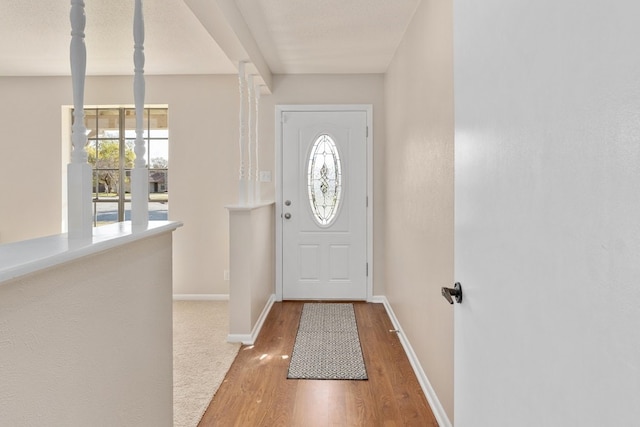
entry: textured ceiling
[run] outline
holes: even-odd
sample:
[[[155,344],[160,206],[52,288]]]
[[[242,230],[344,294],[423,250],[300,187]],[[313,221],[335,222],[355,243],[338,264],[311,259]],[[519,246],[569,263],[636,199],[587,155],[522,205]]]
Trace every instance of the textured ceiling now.
[[[235,0],[273,73],[378,73],[385,72],[420,1],[416,0]]]
[[[223,0],[235,2],[272,73],[382,73],[387,68],[420,0]],[[70,0],[0,0],[0,76],[14,76],[69,75]],[[234,74],[236,68],[183,0],[144,0],[146,74]],[[85,0],[86,14],[87,75],[127,75],[133,73],[133,38],[132,34],[133,0]]]
[[[69,75],[70,0],[0,0],[0,75],[8,76],[25,75]],[[220,74],[235,73],[236,69],[182,0],[144,0],[143,5],[145,24],[145,74]],[[87,21],[85,29],[87,52],[87,75],[125,75],[133,73],[133,37],[132,32],[133,0],[85,0]]]

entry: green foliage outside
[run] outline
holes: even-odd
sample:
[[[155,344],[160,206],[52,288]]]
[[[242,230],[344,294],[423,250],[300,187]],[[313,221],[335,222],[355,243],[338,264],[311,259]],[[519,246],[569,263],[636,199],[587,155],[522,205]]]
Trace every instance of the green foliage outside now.
[[[121,182],[119,168],[119,141],[115,140],[106,140],[98,142],[97,146],[93,143],[87,147],[88,161],[94,169],[98,169],[93,178],[93,188],[99,187],[99,192],[119,194],[121,186]],[[132,143],[125,143],[124,164],[125,169],[133,167],[135,156]],[[124,176],[125,191],[131,178]]]

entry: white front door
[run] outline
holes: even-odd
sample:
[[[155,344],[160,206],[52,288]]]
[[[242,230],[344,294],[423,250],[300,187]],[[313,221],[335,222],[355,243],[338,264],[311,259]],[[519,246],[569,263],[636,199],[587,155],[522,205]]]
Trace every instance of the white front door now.
[[[282,111],[282,188],[281,192],[282,268],[282,295],[284,299],[337,299],[364,300],[367,296],[367,110],[354,111]]]

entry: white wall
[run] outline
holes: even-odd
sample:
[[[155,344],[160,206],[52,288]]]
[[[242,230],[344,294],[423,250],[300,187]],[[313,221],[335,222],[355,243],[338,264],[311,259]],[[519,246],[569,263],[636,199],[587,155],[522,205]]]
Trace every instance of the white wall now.
[[[229,294],[229,282],[224,280],[224,270],[229,269],[229,221],[225,205],[237,202],[237,189],[239,162],[238,147],[238,95],[237,76],[197,76],[161,77],[157,76],[148,83],[148,101],[153,104],[164,98],[169,105],[170,146],[170,170],[169,213],[170,219],[184,221],[184,227],[175,233],[174,246],[174,294]],[[149,91],[152,84],[155,92]]]
[[[275,207],[273,202],[259,207],[245,208],[229,208],[230,229],[231,243],[230,247],[231,267],[231,283],[229,307],[230,318],[229,325],[229,339],[234,341],[251,342],[257,337],[248,338],[254,333],[261,327],[258,323],[265,307],[269,306],[269,301],[275,293]]]
[[[452,1],[424,0],[419,6],[385,77],[385,94],[387,129],[386,159],[384,183],[386,193],[384,231],[385,274],[386,294],[397,317],[449,419],[453,419],[453,309],[440,295],[440,287],[453,285],[453,88]]]
[[[2,132],[0,139],[0,243],[5,243],[59,233],[61,221],[61,209],[60,205],[61,193],[60,177],[61,163],[60,141],[61,137],[61,104],[72,104],[70,79],[45,78],[33,79],[0,77],[0,92],[3,96],[3,101],[0,105],[0,128]]]
[[[466,290],[466,302],[456,307],[456,426],[633,426],[640,420],[640,287],[637,282],[640,272],[640,55],[636,41],[640,39],[640,3],[634,0],[541,1],[455,0],[456,239],[456,276]]]
[[[40,425],[71,426],[89,425],[120,426],[172,426],[172,345],[171,232],[131,243],[8,281],[0,283],[0,424],[4,426],[36,426]]]
[[[228,218],[224,205],[237,202],[238,156],[238,101],[237,76],[146,76],[146,104],[168,104],[170,136],[170,190],[169,217],[184,222],[184,227],[176,232],[174,243],[174,292],[181,294],[209,293],[214,294],[228,294],[228,282],[224,282],[224,270],[228,268]],[[3,186],[0,201],[0,243],[59,233],[61,221],[61,105],[72,105],[70,78],[20,78],[0,77],[0,90],[5,100],[0,107],[0,128],[4,131],[0,141],[0,182]],[[88,77],[86,84],[85,105],[133,105],[132,77]]]

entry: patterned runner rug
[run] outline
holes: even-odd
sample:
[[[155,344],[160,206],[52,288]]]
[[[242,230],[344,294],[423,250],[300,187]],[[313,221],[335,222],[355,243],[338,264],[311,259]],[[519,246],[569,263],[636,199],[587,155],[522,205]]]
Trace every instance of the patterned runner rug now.
[[[361,348],[353,305],[348,303],[305,303],[303,309],[290,363],[287,379],[327,379],[364,380],[368,379]]]

